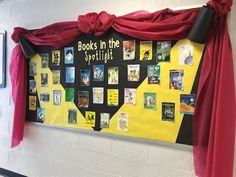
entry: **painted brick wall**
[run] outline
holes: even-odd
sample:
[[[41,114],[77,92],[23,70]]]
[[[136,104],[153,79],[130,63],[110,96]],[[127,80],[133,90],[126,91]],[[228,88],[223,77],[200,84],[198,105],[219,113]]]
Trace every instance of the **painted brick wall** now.
[[[99,133],[81,131],[67,130],[56,128],[45,127],[40,125],[29,123],[25,124],[25,135],[24,142],[18,147],[14,149],[9,148],[12,126],[13,104],[11,100],[11,89],[9,75],[7,75],[7,88],[0,90],[0,167],[5,168],[32,177],[195,177],[193,170],[192,151],[191,146],[177,145],[159,142],[140,140],[103,135]],[[38,28],[54,22],[72,20],[76,20],[78,14],[84,14],[88,12],[94,11],[98,12],[104,10],[117,15],[121,15],[138,10],[142,10],[155,11],[166,7],[173,8],[180,8],[197,5],[205,2],[205,0],[171,0],[167,1],[159,0],[121,0],[117,1],[101,0],[100,1],[92,0],[81,1],[75,0],[64,1],[52,0],[6,0],[0,3],[0,29],[4,29],[8,31],[7,49],[8,66],[11,51],[14,45],[10,38],[14,26],[20,26],[31,29]],[[235,4],[229,18],[230,31],[232,38],[233,48],[236,49],[236,26],[235,22],[236,14]],[[236,61],[234,65],[236,69]],[[234,59],[236,54],[234,52]]]

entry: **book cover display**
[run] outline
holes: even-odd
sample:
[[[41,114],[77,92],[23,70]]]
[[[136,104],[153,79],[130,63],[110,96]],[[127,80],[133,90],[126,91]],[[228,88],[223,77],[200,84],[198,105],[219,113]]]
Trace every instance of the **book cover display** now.
[[[192,121],[195,105],[195,97],[200,66],[201,56],[205,45],[193,43],[186,39],[177,41],[173,40],[162,41],[142,40],[136,39],[116,32],[112,30],[109,33],[102,36],[95,36],[91,34],[85,34],[74,40],[74,42],[61,49],[49,49],[46,47],[37,47],[39,55],[36,55],[29,60],[26,120],[38,122],[48,125],[76,128],[91,130],[114,134],[124,136],[145,138],[176,143],[191,144],[191,139],[185,137],[192,137],[186,119]]]

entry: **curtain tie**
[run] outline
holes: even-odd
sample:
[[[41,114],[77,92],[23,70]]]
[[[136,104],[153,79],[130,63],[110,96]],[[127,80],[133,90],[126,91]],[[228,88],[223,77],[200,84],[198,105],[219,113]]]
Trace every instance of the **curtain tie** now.
[[[114,15],[111,15],[107,13],[104,11],[103,11],[98,14],[96,13],[89,13],[85,15],[82,15],[78,16],[78,24],[79,30],[83,33],[88,34],[93,33],[97,36],[103,35],[112,25],[113,21],[115,17]]]

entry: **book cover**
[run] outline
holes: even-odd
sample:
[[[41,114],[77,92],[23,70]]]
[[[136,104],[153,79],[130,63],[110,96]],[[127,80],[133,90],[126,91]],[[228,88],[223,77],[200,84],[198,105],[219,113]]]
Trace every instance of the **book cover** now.
[[[81,86],[89,86],[90,84],[90,70],[86,69],[84,70],[80,70],[80,82]]]
[[[165,121],[175,121],[175,103],[165,102],[163,102],[162,105],[162,120]]]
[[[117,126],[118,131],[122,131],[127,132],[128,130],[128,115],[125,113],[118,113]]]
[[[195,94],[180,94],[180,113],[184,114],[188,114],[193,115],[195,108]]]
[[[37,121],[44,122],[45,118],[45,108],[37,108]]]
[[[60,90],[53,90],[53,104],[56,105],[60,105],[61,104],[62,94]]]
[[[36,81],[34,80],[29,80],[29,93],[32,94],[36,94]]]
[[[36,76],[37,74],[37,63],[33,61],[30,61],[29,64],[29,75],[32,76]]]
[[[36,110],[36,98],[37,100],[36,96],[29,96],[29,110]]]
[[[119,68],[117,67],[108,67],[108,84],[111,85],[117,85],[119,81]]]
[[[169,62],[170,60],[171,43],[171,41],[163,41],[161,42],[157,42],[157,51],[156,49],[157,62]]]
[[[109,126],[110,114],[108,113],[100,113],[100,128],[109,128]]]
[[[85,111],[85,116],[86,122],[85,123],[90,126],[95,126],[96,113],[92,111]]]
[[[48,87],[48,74],[46,73],[41,73],[41,87]]]
[[[147,66],[148,80],[148,84],[160,84],[160,65],[149,65]]]
[[[53,84],[60,84],[60,70],[52,70],[52,80]]]
[[[43,102],[49,102],[50,100],[50,94],[48,93],[40,93],[40,101]]]
[[[41,59],[41,68],[48,68],[49,62],[49,54],[47,53],[42,53],[41,55],[40,53]]]
[[[152,41],[141,41],[140,44],[140,61],[145,61],[152,60]]]
[[[74,83],[75,81],[75,67],[66,67],[66,83]]]
[[[68,112],[68,124],[76,124],[77,122],[77,110],[75,109],[69,109]]]
[[[193,65],[193,46],[189,44],[190,45],[184,45],[180,46],[179,53],[179,64],[182,65]]]
[[[75,89],[73,88],[65,88],[65,101],[68,102],[74,102]]]
[[[93,65],[93,81],[104,81],[104,65]]]
[[[55,66],[59,66],[60,64],[60,50],[52,50],[52,65]]]
[[[72,47],[65,47],[64,50],[64,60],[65,64],[73,64],[74,62],[74,48]]]
[[[93,103],[96,104],[103,104],[104,102],[104,88],[102,87],[95,87],[91,88],[93,89]]]
[[[117,89],[107,89],[107,105],[110,106],[118,106],[119,104],[119,90]]]
[[[169,88],[171,89],[180,90],[184,90],[184,80],[183,82],[184,75],[184,71],[182,70],[170,70],[170,79]]]
[[[89,92],[87,91],[78,91],[78,107],[84,108],[88,108],[89,106]]]
[[[145,92],[144,95],[144,109],[149,109],[156,110],[156,93],[152,92]]]
[[[134,64],[130,65],[127,65],[127,75],[128,81],[139,81],[140,77],[140,65],[138,64]]]
[[[130,104],[135,105],[136,103],[136,89],[132,88],[124,88],[124,94],[125,92],[124,98],[125,102],[124,100],[125,104]]]
[[[123,41],[123,60],[134,60],[135,58],[135,40],[130,40],[126,41]]]

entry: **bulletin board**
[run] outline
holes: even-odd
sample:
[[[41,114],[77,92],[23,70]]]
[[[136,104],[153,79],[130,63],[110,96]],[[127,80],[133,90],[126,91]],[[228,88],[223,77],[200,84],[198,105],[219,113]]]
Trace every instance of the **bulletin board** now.
[[[31,58],[28,62],[28,88],[26,118],[29,121],[39,122],[46,125],[84,129],[125,136],[151,139],[184,144],[192,144],[192,121],[195,105],[195,98],[201,65],[201,61],[204,45],[190,42],[188,39],[165,41],[161,41],[139,40],[114,31],[110,29],[105,35],[97,37],[91,34],[84,34],[66,47],[59,49],[52,49],[45,47],[37,47],[38,54]]]

